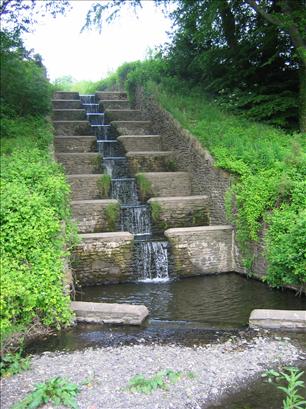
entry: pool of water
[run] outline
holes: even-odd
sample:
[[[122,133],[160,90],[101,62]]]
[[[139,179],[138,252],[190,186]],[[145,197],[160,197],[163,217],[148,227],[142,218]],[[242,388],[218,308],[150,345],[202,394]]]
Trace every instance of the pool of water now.
[[[168,322],[168,326],[190,326],[200,328],[237,329],[247,325],[251,311],[256,308],[301,310],[306,308],[306,297],[298,297],[292,292],[274,290],[259,282],[234,273],[213,276],[199,277],[156,283],[149,283],[141,282],[83,288],[81,293],[77,295],[77,300],[99,302],[145,304],[150,312],[149,322],[158,321]]]

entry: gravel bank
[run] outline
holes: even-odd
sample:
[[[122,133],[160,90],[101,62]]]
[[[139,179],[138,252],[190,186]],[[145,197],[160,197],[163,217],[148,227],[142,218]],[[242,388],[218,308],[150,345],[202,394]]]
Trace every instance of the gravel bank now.
[[[158,344],[127,346],[111,348],[90,349],[68,353],[45,353],[40,356],[33,356],[31,370],[7,379],[2,379],[2,392],[1,409],[7,409],[24,397],[26,393],[32,390],[35,384],[56,376],[63,376],[77,383],[90,379],[91,386],[83,386],[78,401],[80,409],[162,409],[203,408],[211,402],[216,400],[227,390],[239,387],[244,382],[261,373],[268,368],[275,367],[279,364],[291,364],[304,354],[287,340],[271,339],[258,336],[251,341],[241,339],[228,341],[222,344],[191,348],[174,345],[163,346]],[[170,386],[168,391],[158,390],[149,395],[129,392],[125,390],[129,380],[135,375],[140,373],[148,377],[163,369],[172,369],[186,373],[191,370],[195,376],[194,380],[184,376],[175,384]]]

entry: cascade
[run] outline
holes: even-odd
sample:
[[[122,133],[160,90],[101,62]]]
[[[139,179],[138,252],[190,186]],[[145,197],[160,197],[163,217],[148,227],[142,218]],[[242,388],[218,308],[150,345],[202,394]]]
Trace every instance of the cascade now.
[[[128,231],[134,235],[135,251],[135,257],[134,264],[140,281],[165,281],[169,279],[168,270],[168,243],[153,236],[152,231],[150,211],[150,206],[146,204],[141,204],[139,199],[135,177],[130,177],[127,158],[124,155],[121,145],[111,131],[111,125],[104,123],[104,113],[99,112],[99,104],[96,104],[95,95],[81,95],[80,97],[90,123],[96,137],[98,150],[103,160],[103,166],[105,173],[111,177],[111,198],[119,200],[120,206],[120,226],[122,231]]]

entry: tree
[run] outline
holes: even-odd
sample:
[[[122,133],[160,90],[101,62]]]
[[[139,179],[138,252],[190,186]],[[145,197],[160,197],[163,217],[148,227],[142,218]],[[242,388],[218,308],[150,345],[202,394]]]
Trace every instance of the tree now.
[[[287,32],[290,36],[292,43],[295,48],[299,65],[299,76],[300,80],[299,87],[299,117],[300,129],[302,132],[306,132],[306,5],[305,0],[273,0],[279,7],[279,13],[270,13],[255,0],[247,0],[247,3],[259,14],[270,23]]]

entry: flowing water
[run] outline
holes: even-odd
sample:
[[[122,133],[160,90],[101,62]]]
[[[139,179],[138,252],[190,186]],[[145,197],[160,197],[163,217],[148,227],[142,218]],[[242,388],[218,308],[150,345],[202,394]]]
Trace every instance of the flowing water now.
[[[98,150],[103,159],[103,166],[105,173],[112,177],[111,188],[111,198],[118,200],[121,206],[120,219],[120,226],[122,231],[128,231],[134,235],[135,247],[135,266],[140,281],[165,281],[169,279],[168,268],[168,244],[165,240],[161,240],[152,234],[151,218],[149,205],[140,203],[135,178],[131,177],[128,166],[128,161],[124,154],[122,146],[116,139],[109,124],[105,124],[104,117],[104,113],[99,112],[99,104],[96,103],[94,95],[81,95],[81,101],[86,111],[87,117],[97,137],[97,144]]]

